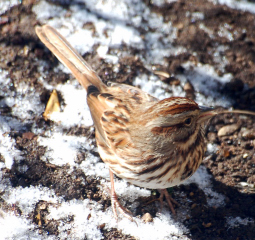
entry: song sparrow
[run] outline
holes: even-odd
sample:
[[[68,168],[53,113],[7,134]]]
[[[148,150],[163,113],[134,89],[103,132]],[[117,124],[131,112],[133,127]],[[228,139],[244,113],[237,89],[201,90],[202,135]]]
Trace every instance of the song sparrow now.
[[[174,201],[165,189],[179,184],[191,176],[198,168],[203,158],[205,151],[204,128],[205,122],[217,113],[211,109],[199,107],[197,103],[192,100],[181,97],[173,97],[161,100],[155,98],[135,87],[121,84],[113,83],[109,86],[105,85],[98,76],[84,60],[56,30],[48,25],[40,27],[36,27],[36,33],[41,40],[54,54],[61,62],[71,70],[73,74],[80,83],[87,91],[87,102],[91,112],[95,127],[96,140],[101,158],[109,166],[111,185],[111,199],[113,211],[117,219],[117,210],[131,220],[133,220],[131,212],[122,206],[119,202],[115,193],[113,175],[114,174],[137,186],[153,189],[160,189],[161,194],[160,199],[162,203],[164,195],[173,213],[175,213],[171,201]]]

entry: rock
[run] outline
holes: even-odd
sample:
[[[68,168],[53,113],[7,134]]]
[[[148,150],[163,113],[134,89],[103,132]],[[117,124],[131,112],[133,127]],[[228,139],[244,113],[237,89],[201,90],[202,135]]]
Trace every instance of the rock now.
[[[149,222],[153,222],[153,219],[150,213],[145,213],[142,217],[143,222],[146,222],[144,223]]]
[[[195,91],[193,86],[190,81],[187,81],[184,86],[184,90],[186,93],[186,97],[194,100],[195,98]]]
[[[207,135],[208,141],[211,142],[216,143],[217,141],[217,137],[216,133],[212,132],[209,132]]]
[[[245,129],[242,134],[242,138],[245,139],[251,140],[255,139],[255,131],[250,129]]]
[[[232,125],[227,125],[222,127],[222,128],[219,129],[218,133],[218,137],[227,136],[232,134],[239,129],[240,125],[238,124],[230,124]]]

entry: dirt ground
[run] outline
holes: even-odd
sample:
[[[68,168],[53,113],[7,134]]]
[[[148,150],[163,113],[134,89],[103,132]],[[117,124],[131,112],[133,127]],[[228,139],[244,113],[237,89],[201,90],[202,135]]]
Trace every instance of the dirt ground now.
[[[178,37],[174,44],[178,46],[183,46],[189,51],[168,58],[168,66],[156,66],[162,70],[174,75],[183,71],[181,64],[189,60],[214,66],[220,76],[229,71],[233,76],[231,82],[219,86],[219,90],[234,101],[234,108],[255,111],[255,15],[247,12],[243,12],[220,5],[214,5],[208,1],[200,0],[186,1],[182,0],[160,7],[153,5],[152,1],[143,0],[154,11],[163,16],[165,22],[170,21],[178,28]],[[255,219],[255,117],[232,114],[224,114],[215,117],[207,129],[206,135],[208,141],[217,145],[219,150],[205,159],[203,163],[213,177],[213,188],[226,197],[226,206],[216,208],[208,207],[204,193],[194,184],[177,186],[172,189],[173,195],[176,199],[181,198],[193,200],[185,203],[190,204],[191,214],[183,223],[190,232],[190,239],[237,239],[242,240],[255,239],[255,222],[235,228],[226,228],[226,220],[227,216]],[[31,9],[35,1],[28,0],[10,9],[0,16],[0,68],[8,71],[12,84],[8,86],[0,86],[3,92],[15,92],[15,85],[20,81],[35,88],[40,94],[42,103],[46,104],[50,94],[38,80],[39,76],[37,69],[38,63],[37,58],[52,63],[45,67],[49,74],[46,80],[52,84],[56,84],[67,81],[70,76],[64,73],[56,75],[52,70],[59,62],[45,48],[38,39],[34,31],[34,26],[38,23]],[[39,158],[45,153],[45,148],[37,145],[37,136],[31,132],[31,125],[25,125],[21,131],[8,133],[16,142],[16,148],[20,150],[27,156],[23,164],[29,167],[25,173],[21,173],[18,166],[13,165],[12,170],[4,169],[4,177],[11,179],[12,186],[36,186],[41,185],[53,189],[57,195],[62,196],[66,199],[81,199],[88,198],[100,202],[106,208],[110,206],[110,200],[102,195],[97,187],[98,180],[87,177],[85,173],[79,170],[75,171],[76,179],[82,179],[86,181],[76,181],[74,177],[68,174],[68,166],[60,168],[44,162]],[[141,61],[135,57],[121,58],[119,65],[119,69],[117,73],[111,70],[113,66],[101,60],[97,62],[96,53],[85,57],[104,81],[116,79],[120,82],[131,84],[138,72],[148,71]],[[31,218],[43,232],[54,235],[58,234],[58,223],[54,221],[45,223],[43,215],[47,215],[47,206],[43,208],[39,202]],[[220,44],[230,47],[218,53],[227,59],[228,63],[224,70],[220,67],[218,62],[214,62],[212,55]],[[134,239],[133,237],[124,235],[116,229],[105,231],[103,225],[101,230],[106,239]],[[94,137],[93,128],[74,127],[65,131],[69,134]],[[50,129],[55,123],[50,121],[45,121],[43,117],[31,113],[36,124],[45,130]],[[220,32],[222,23],[229,25],[229,31],[235,36],[234,40],[230,40]],[[5,104],[0,107],[1,114],[12,117],[12,109]],[[225,125],[233,125],[233,130],[220,136],[216,133]],[[193,21],[192,14],[186,14],[190,13],[201,12],[205,15],[204,19]],[[201,23],[207,26],[213,34],[213,38],[199,27]],[[0,194],[0,206],[5,210],[15,207],[4,203]],[[169,84],[178,84],[175,78],[162,79]],[[149,208],[152,217],[156,214],[155,205]],[[152,195],[149,199],[141,199],[141,204],[156,197]],[[40,227],[37,216],[39,210],[41,214]],[[3,157],[0,152],[0,161],[4,161]],[[81,162],[86,156],[81,154]],[[88,182],[85,189],[83,182]],[[65,8],[69,7],[67,0]],[[18,207],[15,212],[19,214]],[[0,99],[4,99],[4,94]]]

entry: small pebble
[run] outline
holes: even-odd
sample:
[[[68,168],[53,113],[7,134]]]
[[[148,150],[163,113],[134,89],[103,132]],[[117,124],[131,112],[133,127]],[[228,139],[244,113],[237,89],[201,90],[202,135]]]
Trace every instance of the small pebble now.
[[[25,139],[32,140],[36,135],[34,133],[30,132],[26,132],[22,134],[22,138]]]
[[[195,202],[193,205],[192,203],[191,209],[192,209],[196,208],[197,204]]]
[[[239,184],[243,187],[249,187],[254,188],[255,186],[254,184],[250,184],[246,182],[240,182]]]
[[[212,223],[203,223],[203,226],[206,228],[208,228],[212,226]]]
[[[186,94],[186,97],[192,99],[196,98],[195,97],[195,91],[193,86],[190,81],[187,81],[184,86],[184,90]]]
[[[222,128],[219,129],[218,134],[219,137],[231,135],[232,134],[239,129],[240,125],[236,124],[230,124],[232,125],[227,125],[222,127]]]
[[[249,139],[250,140],[255,139],[255,131],[254,131],[247,129],[243,131],[242,136],[244,139]]]
[[[143,222],[146,222],[144,223],[149,222],[153,222],[153,219],[150,213],[145,213],[142,217]]]

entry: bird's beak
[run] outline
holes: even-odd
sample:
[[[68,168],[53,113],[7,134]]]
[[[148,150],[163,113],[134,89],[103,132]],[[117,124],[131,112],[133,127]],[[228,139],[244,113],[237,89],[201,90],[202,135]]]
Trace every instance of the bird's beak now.
[[[217,114],[217,113],[214,108],[207,107],[201,106],[199,106],[200,112],[198,120],[201,124],[202,123],[208,120]]]

